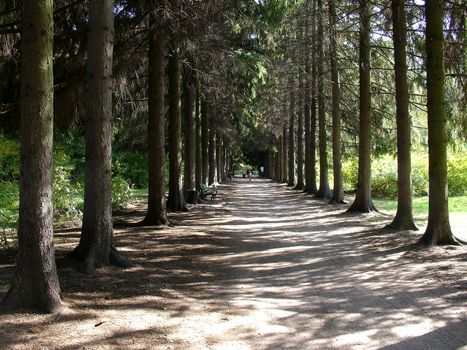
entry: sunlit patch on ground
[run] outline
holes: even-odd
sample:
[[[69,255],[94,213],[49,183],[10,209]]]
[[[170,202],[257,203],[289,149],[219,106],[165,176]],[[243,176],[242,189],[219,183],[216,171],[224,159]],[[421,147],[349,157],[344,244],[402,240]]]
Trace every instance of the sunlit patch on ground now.
[[[139,266],[125,270],[109,267],[98,270],[93,277],[77,273],[70,267],[61,267],[59,271],[63,295],[67,307],[61,315],[0,315],[0,349],[255,349],[462,349],[467,343],[467,247],[438,247],[423,251],[410,249],[421,233],[387,231],[382,228],[389,218],[380,214],[354,215],[344,214],[346,206],[329,205],[270,181],[255,179],[250,182],[238,178],[233,183],[219,186],[219,200],[194,207],[189,213],[171,214],[170,218],[175,227],[159,228],[122,226],[122,222],[137,222],[144,216],[144,207],[131,208],[132,212],[117,219],[115,236],[119,250]],[[79,229],[56,232],[57,257],[63,256],[77,244]],[[4,294],[13,271],[12,266],[0,265],[0,298]]]

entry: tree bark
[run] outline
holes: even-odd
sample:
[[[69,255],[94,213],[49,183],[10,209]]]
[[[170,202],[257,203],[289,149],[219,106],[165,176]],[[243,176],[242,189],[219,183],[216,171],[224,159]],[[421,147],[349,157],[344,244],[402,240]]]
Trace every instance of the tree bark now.
[[[370,23],[371,13],[369,0],[360,0],[360,65],[359,63],[360,77],[360,97],[359,144],[359,154],[358,183],[356,197],[348,211],[351,212],[370,212],[376,210],[371,197],[371,139],[372,135],[371,120],[371,94],[370,89],[371,85],[370,76]]]
[[[388,227],[399,230],[418,230],[413,220],[412,199],[411,156],[411,118],[409,112],[409,91],[407,79],[407,62],[406,58],[407,34],[405,8],[405,0],[392,0],[393,44],[394,42],[394,60],[396,95],[396,104],[398,171],[398,202],[396,215],[392,222]]]
[[[97,268],[111,264],[122,267],[128,267],[132,265],[119,255],[113,242],[111,175],[112,106],[112,76],[114,31],[113,18],[113,1],[104,2],[90,1],[87,64],[86,68],[85,117],[85,136],[86,150],[84,206],[82,232],[79,244],[71,254],[72,258],[82,262],[80,269],[86,273],[92,273]]]
[[[142,223],[145,225],[168,225],[165,192],[164,176],[165,174],[165,121],[164,114],[165,106],[164,102],[165,84],[165,49],[166,35],[164,26],[151,14],[151,29],[149,45],[149,55],[148,65],[149,67],[148,116],[148,206],[146,216]]]
[[[311,184],[312,183],[311,164],[311,108],[310,104],[311,94],[311,79],[310,81],[311,67],[310,56],[308,48],[310,37],[310,17],[307,13],[306,21],[305,36],[307,44],[307,49],[305,55],[305,77],[304,100],[304,122],[305,144],[305,158],[304,165],[305,185],[304,192],[309,193],[309,189],[313,187]],[[309,11],[310,7],[310,2],[308,2],[307,11]]]
[[[323,38],[324,32],[322,15],[318,16],[318,33],[317,37],[318,55],[318,109],[319,135],[319,144],[320,166],[320,182],[319,189],[315,196],[318,198],[331,198],[331,192],[329,187],[328,174],[327,145],[326,118],[324,88],[324,49]],[[322,0],[318,0],[318,10],[320,14],[323,14],[323,7]]]
[[[195,129],[196,95],[196,89],[193,73],[189,67],[185,75],[184,84],[184,141],[185,139],[184,148],[185,153],[184,166],[184,184],[187,203],[193,204],[197,204],[197,193],[195,183],[195,161],[196,155],[195,136],[196,138]]]
[[[20,309],[35,309],[49,313],[58,312],[61,308],[60,288],[56,268],[53,241],[52,169],[53,115],[53,0],[23,0],[21,82],[21,160],[19,225],[18,234],[18,255],[16,271],[7,294],[0,304],[0,311],[12,311]]]
[[[284,122],[282,130],[282,159],[281,158],[282,166],[282,176],[281,182],[283,183],[287,183],[288,179],[288,145],[287,138],[288,140],[287,133],[287,124],[288,123]]]
[[[305,186],[304,187],[303,167],[304,159],[303,136],[303,129],[304,115],[303,111],[304,105],[304,96],[303,92],[304,86],[303,80],[304,78],[302,72],[299,72],[299,93],[298,114],[297,137],[297,183],[295,187],[296,190],[303,190]]]
[[[212,124],[209,130],[209,179],[208,184],[211,185],[215,184],[215,182],[217,178],[217,170],[216,149],[216,139],[215,135],[216,135],[214,126]]]
[[[333,172],[334,182],[331,203],[342,204],[346,203],[344,199],[341,148],[341,121],[340,98],[340,89],[339,74],[337,58],[336,15],[335,0],[329,0],[330,40],[330,59],[332,88],[332,118],[333,122],[332,127],[333,151]]]
[[[202,147],[201,124],[201,120],[200,109],[201,105],[200,94],[200,86],[199,81],[200,80],[196,79],[196,99],[195,126],[195,130],[196,134],[195,139],[196,157],[195,164],[196,162],[195,169],[195,181],[196,189],[198,189],[202,183]]]
[[[316,177],[316,112],[317,70],[317,57],[316,52],[317,48],[316,41],[316,25],[315,27],[316,19],[316,1],[313,1],[312,6],[312,36],[311,45],[312,49],[311,60],[312,67],[311,82],[311,88],[310,95],[311,93],[310,120],[309,143],[309,182],[307,180],[307,187],[306,189],[308,194],[317,194]]]
[[[282,162],[283,144],[282,135],[280,135],[278,139],[278,151],[276,154],[276,175],[275,180],[279,182],[283,181],[282,180]]]
[[[295,95],[293,91],[290,94],[290,107],[288,141],[288,177],[287,186],[294,186],[295,182]],[[293,84],[290,84],[292,89]]]
[[[448,202],[447,161],[446,147],[448,138],[446,126],[446,116],[444,94],[444,84],[445,74],[444,69],[443,4],[442,0],[426,0],[425,5],[426,19],[427,89],[428,131],[429,161],[429,212],[427,228],[419,243],[426,246],[456,244],[460,243],[452,233],[449,221]]]
[[[216,164],[217,182],[220,183],[223,181],[222,166],[223,161],[222,160],[222,155],[223,143],[221,135],[219,130],[217,130],[216,137]]]
[[[208,185],[209,169],[209,138],[208,115],[208,108],[207,103],[204,98],[201,103],[201,145],[202,167],[202,182],[204,185]]]
[[[181,120],[180,97],[180,75],[179,50],[176,46],[171,49],[171,53],[169,61],[169,193],[167,203],[167,208],[172,211],[187,211],[186,203],[183,194],[181,177]],[[172,39],[172,45],[177,45],[176,41]]]

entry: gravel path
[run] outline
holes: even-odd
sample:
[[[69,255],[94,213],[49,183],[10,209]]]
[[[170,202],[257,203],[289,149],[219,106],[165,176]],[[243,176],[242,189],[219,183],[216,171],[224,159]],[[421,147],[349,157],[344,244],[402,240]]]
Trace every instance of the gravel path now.
[[[59,316],[31,315],[0,316],[0,349],[253,349],[467,349],[467,247],[445,247],[422,251],[409,248],[418,239],[414,233],[396,233],[380,229],[390,219],[379,214],[346,215],[344,206],[331,206],[278,184],[263,179],[237,180],[220,188],[221,201],[196,207],[188,213],[171,215],[175,227],[155,230],[150,228],[117,228],[118,247],[140,267],[124,271],[112,268],[101,269],[94,277],[78,274],[69,268],[60,268],[61,282],[68,308]],[[75,244],[68,233],[57,234],[59,254]],[[1,278],[11,274],[11,267],[0,265]],[[138,221],[142,213],[136,211],[130,218]]]

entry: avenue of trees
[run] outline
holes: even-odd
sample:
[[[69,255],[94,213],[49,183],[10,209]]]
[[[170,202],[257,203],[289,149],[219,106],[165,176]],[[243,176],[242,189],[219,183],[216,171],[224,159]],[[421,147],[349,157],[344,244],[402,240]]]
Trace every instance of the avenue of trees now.
[[[62,307],[53,245],[54,139],[73,134],[83,140],[84,196],[80,243],[68,254],[82,272],[92,274],[94,269],[108,265],[128,268],[133,264],[120,254],[114,241],[112,219],[113,157],[115,146],[125,145],[146,154],[148,204],[145,218],[137,225],[156,226],[169,224],[167,211],[184,211],[201,201],[196,189],[226,181],[241,159],[265,170],[262,175],[334,204],[345,204],[343,158],[350,155],[357,157],[355,197],[348,211],[364,213],[377,210],[372,199],[372,161],[377,154],[394,153],[397,157],[397,212],[389,227],[396,230],[416,230],[412,210],[412,159],[414,134],[426,139],[429,164],[429,224],[419,242],[420,246],[461,243],[452,233],[449,225],[447,154],[450,139],[465,151],[466,119],[465,4],[460,0],[427,0],[423,5],[417,1],[389,0],[384,2],[320,0],[258,0],[226,1],[157,0],[149,1],[125,0],[40,0],[0,1],[1,91],[1,130],[21,140],[17,270],[0,308],[4,311],[31,308],[53,313]],[[427,120],[426,126],[414,125],[414,116]]]

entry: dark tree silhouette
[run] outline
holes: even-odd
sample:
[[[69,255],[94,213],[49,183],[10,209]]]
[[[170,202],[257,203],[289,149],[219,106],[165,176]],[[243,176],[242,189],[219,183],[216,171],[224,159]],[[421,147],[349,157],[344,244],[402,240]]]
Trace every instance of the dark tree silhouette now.
[[[80,269],[87,273],[92,273],[95,268],[111,264],[122,267],[127,267],[132,265],[120,256],[115,247],[113,240],[111,177],[112,103],[112,76],[114,31],[113,20],[113,1],[103,2],[91,1],[89,13],[88,56],[86,70],[85,115],[85,135],[86,149],[84,206],[82,230],[79,244],[70,255],[77,260],[82,262]]]
[[[169,64],[169,193],[167,201],[167,209],[175,212],[187,210],[185,199],[183,195],[181,167],[181,120],[180,77],[179,49],[177,46],[177,40],[172,37]]]
[[[453,236],[449,222],[448,203],[447,160],[446,147],[447,141],[446,118],[444,91],[444,82],[445,78],[444,65],[443,11],[443,0],[427,0],[425,4],[426,19],[427,87],[428,131],[429,159],[429,212],[427,229],[419,242],[425,246],[453,244],[461,243]]]
[[[0,311],[11,311],[24,308],[37,309],[46,312],[58,312],[61,307],[60,288],[56,268],[53,241],[52,171],[53,111],[53,0],[23,0],[21,83],[21,149],[20,202],[18,240],[18,255],[16,271],[7,294],[0,304]]]
[[[330,37],[330,63],[331,73],[332,95],[332,123],[333,167],[333,172],[334,182],[331,203],[344,204],[344,197],[341,150],[341,127],[340,92],[339,72],[338,68],[337,55],[336,15],[335,0],[329,0],[328,3],[329,7]]]
[[[396,84],[396,109],[397,131],[398,189],[398,202],[396,214],[392,222],[388,227],[399,230],[416,230],[417,228],[413,220],[412,200],[411,157],[411,118],[409,112],[409,91],[407,79],[407,61],[406,57],[407,35],[407,30],[405,8],[405,0],[392,0],[392,12],[394,55],[395,82]]]
[[[148,135],[148,209],[143,223],[149,225],[164,225],[168,223],[167,217],[164,180],[165,168],[165,130],[164,105],[165,73],[164,69],[165,57],[165,49],[166,33],[161,19],[151,15],[150,23],[149,54],[148,64],[149,68]]]
[[[376,210],[371,197],[371,137],[372,133],[371,122],[370,61],[370,21],[371,17],[370,4],[369,0],[360,0],[360,46],[359,50],[360,54],[359,70],[360,81],[359,85],[360,95],[359,101],[360,107],[359,130],[359,154],[358,181],[356,197],[348,211],[351,212],[370,212]]]

